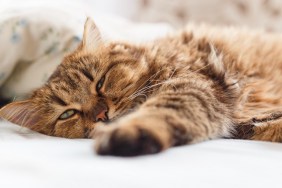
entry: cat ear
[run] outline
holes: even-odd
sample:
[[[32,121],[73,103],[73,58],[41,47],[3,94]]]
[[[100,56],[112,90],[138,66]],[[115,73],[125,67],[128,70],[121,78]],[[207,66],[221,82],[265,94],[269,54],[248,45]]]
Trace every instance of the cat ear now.
[[[8,104],[1,109],[0,110],[0,118],[11,122],[25,127],[31,127],[36,124],[39,120],[39,118],[37,114],[36,109],[32,107],[30,99],[25,101],[15,102]]]
[[[97,27],[92,19],[88,17],[86,21],[84,26],[84,30],[82,44],[82,49],[85,50],[90,51],[94,51],[100,47],[102,46],[102,42],[101,35]]]

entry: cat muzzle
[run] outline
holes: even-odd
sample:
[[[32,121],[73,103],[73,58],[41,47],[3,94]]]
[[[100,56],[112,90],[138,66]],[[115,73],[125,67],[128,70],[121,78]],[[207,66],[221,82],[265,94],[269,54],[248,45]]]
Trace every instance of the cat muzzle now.
[[[92,110],[92,117],[95,123],[96,122],[100,121],[104,122],[108,121],[108,109],[109,109],[107,105],[104,100],[100,99],[101,100],[97,103],[96,104]]]

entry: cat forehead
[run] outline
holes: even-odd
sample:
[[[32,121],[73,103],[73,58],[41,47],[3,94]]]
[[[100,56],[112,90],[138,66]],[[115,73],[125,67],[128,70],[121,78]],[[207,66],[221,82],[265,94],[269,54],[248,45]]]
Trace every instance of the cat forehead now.
[[[95,66],[97,66],[100,61],[104,61],[102,60],[105,59],[100,56],[95,55],[97,54],[88,54],[74,53],[70,55],[65,57],[63,60],[63,62],[61,64],[61,68],[71,68],[75,69],[82,68],[89,68]]]
[[[123,48],[121,44],[110,45],[109,48],[111,50],[102,50],[109,52],[108,54],[90,53],[85,53],[78,51],[72,53],[64,58],[62,62],[50,77],[46,84],[44,88],[42,88],[43,92],[49,91],[49,95],[57,94],[58,93],[60,94],[64,92],[67,93],[71,93],[78,90],[82,91],[87,89],[89,85],[89,81],[95,81],[97,76],[101,73],[105,72],[110,63],[111,62],[115,62],[111,64],[117,64],[122,65],[121,61],[115,61],[115,58],[120,56],[120,52],[124,50],[124,46]],[[38,91],[39,95],[42,95],[42,92]],[[123,61],[126,60],[122,58]]]
[[[64,106],[73,102],[79,103],[84,102],[82,101],[86,99],[89,94],[89,83],[87,83],[82,80],[75,79],[71,79],[64,77],[60,79],[55,79],[47,83],[41,88],[35,91],[34,92],[32,98],[39,102],[41,104],[48,104],[55,103],[60,104]]]
[[[95,73],[99,68],[99,62],[100,60],[94,56],[89,55],[86,55],[82,56],[78,56],[72,57],[74,56],[69,56],[65,57],[63,61],[57,68],[50,77],[48,81],[49,82],[60,79],[70,79],[68,78],[71,74],[75,74],[73,75],[77,76],[77,74],[85,74],[90,73],[88,72]]]

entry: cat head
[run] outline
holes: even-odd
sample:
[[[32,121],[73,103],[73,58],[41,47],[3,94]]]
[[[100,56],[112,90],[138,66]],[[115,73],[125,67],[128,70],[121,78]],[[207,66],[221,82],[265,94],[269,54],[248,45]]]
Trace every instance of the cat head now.
[[[149,58],[146,54],[145,48],[124,43],[106,43],[102,41],[100,33],[98,29],[92,20],[88,18],[85,24],[84,30],[83,39],[77,50],[64,58],[62,62],[51,76],[45,85],[34,91],[30,98],[24,101],[14,102],[7,105],[0,110],[0,117],[7,120],[20,125],[45,134],[50,135],[71,138],[76,138],[87,137],[89,133],[99,121],[110,121],[118,117],[123,114],[127,113],[145,100],[143,96],[135,95],[138,90],[145,86],[150,74],[148,63]]]

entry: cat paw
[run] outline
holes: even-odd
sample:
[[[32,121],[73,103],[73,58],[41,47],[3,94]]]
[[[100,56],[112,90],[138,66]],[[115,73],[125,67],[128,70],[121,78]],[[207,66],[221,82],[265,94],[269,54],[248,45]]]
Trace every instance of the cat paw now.
[[[141,155],[159,153],[162,149],[162,145],[160,141],[148,130],[143,129],[138,126],[120,126],[118,127],[104,127],[97,131],[95,135],[95,148],[96,152],[100,155],[128,156],[134,156]]]

